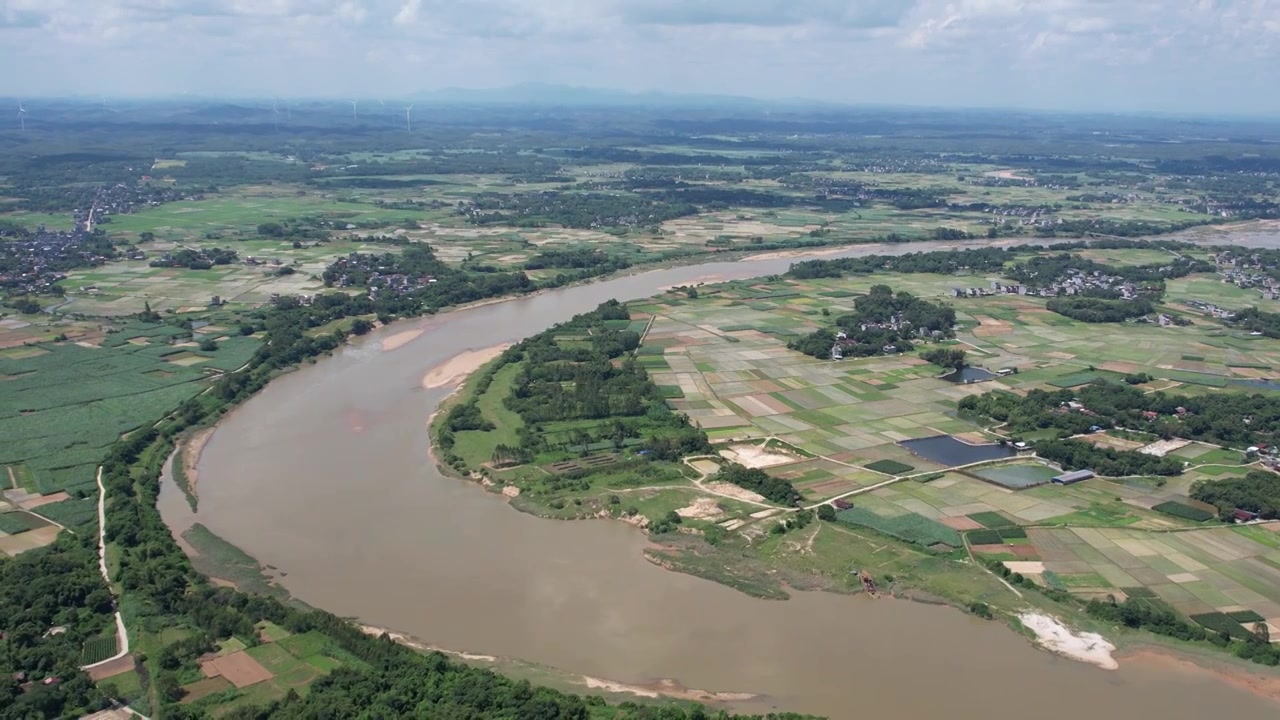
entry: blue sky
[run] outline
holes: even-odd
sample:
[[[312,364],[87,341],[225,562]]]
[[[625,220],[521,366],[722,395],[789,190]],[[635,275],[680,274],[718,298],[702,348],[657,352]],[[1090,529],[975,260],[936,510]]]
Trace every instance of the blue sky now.
[[[495,87],[530,81],[623,89],[807,98],[851,103],[1280,115],[1280,0],[0,0],[0,93],[27,97],[68,94],[152,95],[188,92],[206,96],[389,97],[444,87]]]

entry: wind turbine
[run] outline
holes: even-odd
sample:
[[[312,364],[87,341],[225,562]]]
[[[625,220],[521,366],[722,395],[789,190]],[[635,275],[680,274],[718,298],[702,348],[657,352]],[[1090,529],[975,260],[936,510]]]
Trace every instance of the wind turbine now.
[[[406,128],[407,132],[411,132],[411,111],[414,105],[410,105],[405,108],[406,124]]]
[[[272,114],[273,112],[273,120],[275,131],[278,132],[279,128],[279,116],[278,101],[273,99]]]
[[[358,122],[358,113],[357,109],[358,101],[356,100],[352,100],[351,103],[353,110],[353,121]]]
[[[17,116],[19,120],[20,124],[20,130],[25,131],[25,115],[27,112],[20,99],[18,102],[18,112]]]

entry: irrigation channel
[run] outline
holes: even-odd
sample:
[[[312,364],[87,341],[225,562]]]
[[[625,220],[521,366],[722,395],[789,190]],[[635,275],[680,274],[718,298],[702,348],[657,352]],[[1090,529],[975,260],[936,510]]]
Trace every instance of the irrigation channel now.
[[[259,560],[288,574],[280,581],[293,595],[317,607],[403,632],[444,648],[527,660],[585,676],[641,686],[669,679],[682,687],[750,695],[731,704],[737,711],[766,712],[774,708],[848,717],[914,720],[927,717],[994,720],[1158,717],[1164,720],[1199,720],[1207,716],[1275,717],[1280,706],[1212,676],[1174,663],[1122,660],[1119,671],[1107,671],[1051,655],[1006,628],[947,607],[817,593],[796,593],[787,601],[759,600],[703,579],[664,570],[644,559],[645,535],[626,524],[606,521],[556,522],[522,514],[477,485],[440,475],[430,458],[426,422],[450,388],[423,389],[424,373],[463,352],[524,338],[609,299],[645,298],[668,286],[782,274],[798,257],[767,257],[656,270],[393,324],[318,362],[281,377],[222,421],[199,459],[199,513],[193,515],[170,479],[163,489],[160,508],[175,531],[199,522]],[[954,248],[957,242],[867,245],[815,255],[832,257]],[[423,334],[402,345],[382,341],[416,329]],[[1271,245],[1280,245],[1280,236],[1256,236]]]

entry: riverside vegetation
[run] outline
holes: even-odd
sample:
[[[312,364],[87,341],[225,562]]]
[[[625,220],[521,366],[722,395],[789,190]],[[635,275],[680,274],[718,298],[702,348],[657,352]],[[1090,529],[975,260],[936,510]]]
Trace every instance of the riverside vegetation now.
[[[1277,396],[1239,386],[1280,349],[1249,335],[1236,317],[1224,322],[1163,301],[1164,280],[1206,276],[1208,250],[1192,250],[1168,265],[1119,267],[1088,260],[1086,246],[934,253],[797,263],[787,277],[686,288],[628,305],[613,303],[524,341],[478,374],[434,424],[442,462],[506,491],[518,508],[557,518],[614,517],[645,527],[658,544],[650,559],[766,597],[786,597],[784,586],[858,592],[864,585],[849,571],[870,567],[879,587],[907,596],[940,597],[982,616],[1011,617],[1030,603],[1088,627],[1128,628],[1220,648],[1264,666],[1280,663],[1265,616],[1280,599],[1280,584],[1268,584],[1255,604],[1236,608],[1222,595],[1235,571],[1220,579],[1170,568],[1145,580],[1054,560],[1053,549],[1073,527],[1122,531],[1134,544],[1152,542],[1173,528],[1200,558],[1228,536],[1250,544],[1245,554],[1271,557],[1277,543],[1249,526],[1227,526],[1244,510],[1264,520],[1276,517],[1278,477],[1258,448],[1273,443]],[[1088,273],[1148,280],[1149,313],[1175,313],[1181,323],[1122,322],[1128,345],[1100,342],[1084,329],[1097,318],[1075,319],[1054,309],[1055,298],[1003,293],[946,302],[956,278],[931,272],[952,267],[983,284],[1034,275],[1027,267],[1054,268],[1041,282]],[[1008,451],[978,463],[911,452],[899,441],[941,433]],[[1141,346],[1219,348],[1222,365],[1181,371],[1119,348]],[[990,382],[956,387],[927,367],[963,368],[971,362],[1006,370]],[[1088,468],[1104,478],[1066,487],[1042,485],[1055,473]],[[1014,486],[1024,503],[982,489],[1028,471],[1040,480]],[[1146,246],[1129,243],[1108,252],[1119,259]],[[846,443],[850,427],[858,427],[858,444]],[[848,359],[830,360],[844,341]],[[1017,515],[1039,501],[1044,509]],[[1235,357],[1238,342],[1251,357]]]
[[[96,124],[96,108],[74,103],[44,108],[41,121],[0,152],[0,272],[7,316],[0,332],[2,454],[11,486],[50,501],[33,509],[74,534],[5,504],[1,531],[0,622],[7,648],[0,660],[0,718],[68,716],[122,702],[163,717],[301,717],[338,709],[436,716],[701,717],[701,708],[614,706],[517,682],[369,637],[332,615],[212,585],[196,571],[156,512],[157,479],[175,447],[290,368],[322,356],[381,322],[435,312],[453,305],[549,288],[650,263],[731,251],[787,250],[874,241],[1141,236],[1277,215],[1277,157],[1254,143],[1138,144],[1125,159],[1085,135],[1059,134],[1057,120],[987,121],[987,132],[971,135],[968,120],[953,119],[955,132],[916,141],[899,114],[799,119],[808,134],[755,117],[713,120],[679,110],[678,145],[666,123],[624,109],[604,128],[594,114],[557,109],[561,130],[503,109],[447,111],[413,135],[377,118],[352,126],[344,109],[315,104],[295,109],[297,121],[277,131],[251,108],[147,105],[144,112]],[[914,471],[920,493],[953,478],[905,453],[824,465],[835,451],[772,426],[758,433],[761,453],[807,464],[798,474],[760,466],[751,451],[728,463],[717,452],[746,425],[713,427],[707,411],[727,409],[710,388],[683,387],[660,344],[681,348],[663,307],[719,306],[727,292],[740,294],[736,311],[818,296],[835,310],[791,325],[814,335],[859,312],[839,277],[868,272],[899,274],[886,301],[944,313],[935,288],[899,284],[915,274],[993,274],[1022,283],[1099,269],[1142,285],[1145,302],[1159,303],[1170,285],[1203,272],[1210,259],[1177,242],[1111,239],[1016,253],[993,249],[798,263],[778,289],[712,289],[664,299],[657,306],[612,304],[510,350],[478,376],[437,426],[445,460],[522,489],[517,505],[560,517],[612,515],[645,525],[668,546],[653,559],[776,598],[784,594],[771,569],[795,587],[849,588],[848,568],[869,567],[874,546],[881,586],[922,589],[991,612],[1012,607],[995,575],[977,573],[955,543],[960,531],[929,518],[893,519],[863,507],[836,509],[819,487],[857,488]],[[201,685],[196,661],[210,651],[281,657],[269,634],[292,633],[296,687],[267,682],[251,692]],[[1268,485],[1247,473],[1234,480],[1196,474],[1202,490],[1168,500],[1268,510]],[[79,669],[113,644],[115,606],[130,632],[135,668],[95,684]],[[1280,315],[1261,308],[1240,310],[1223,343],[1241,330],[1280,338]],[[96,471],[105,485],[108,588],[96,573]],[[1117,118],[1127,133],[1200,136],[1204,128]],[[1265,657],[1229,623],[1256,622],[1236,609],[1207,621],[1227,629],[1238,652]],[[1123,512],[1110,503],[1076,500],[1062,506],[1101,524]],[[1032,602],[1062,609],[1050,573]],[[738,350],[760,338],[724,327],[723,346]],[[870,404],[897,391],[885,382],[857,387]],[[951,337],[943,321],[938,336],[897,338],[931,348]],[[802,337],[773,327],[771,353]],[[1060,155],[1044,158],[1044,132],[1058,136]],[[1234,445],[1224,428],[1195,439]],[[1085,251],[1143,259],[1113,265]],[[1048,367],[1019,374],[1039,383]],[[977,322],[960,313],[962,335]],[[869,428],[884,418],[850,418]]]

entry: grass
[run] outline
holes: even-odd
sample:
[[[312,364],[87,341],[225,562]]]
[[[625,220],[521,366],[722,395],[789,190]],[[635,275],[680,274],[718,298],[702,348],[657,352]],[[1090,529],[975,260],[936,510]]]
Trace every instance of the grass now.
[[[21,511],[0,513],[0,532],[10,535],[14,535],[47,526],[49,522],[32,514]]]
[[[287,591],[266,577],[262,568],[256,560],[235,546],[219,537],[202,524],[197,523],[183,533],[183,538],[195,548],[198,554],[192,558],[192,564],[202,574],[227,580],[235,584],[237,588],[250,593],[268,595],[284,600],[289,597]]]
[[[963,540],[958,532],[942,524],[915,513],[910,513],[894,516],[883,516],[859,506],[838,512],[837,517],[841,522],[866,527],[907,542],[926,547],[941,543],[955,548],[963,546]]]
[[[40,506],[35,512],[40,515],[68,527],[75,529],[90,525],[96,525],[97,517],[97,509],[96,495],[78,499],[70,499]]]
[[[454,451],[472,467],[478,467],[491,461],[495,448],[499,445],[520,446],[519,431],[524,425],[522,418],[505,406],[504,401],[511,392],[520,369],[520,363],[514,363],[503,366],[496,372],[489,387],[476,401],[484,417],[496,426],[493,431],[465,431],[456,433]]]

